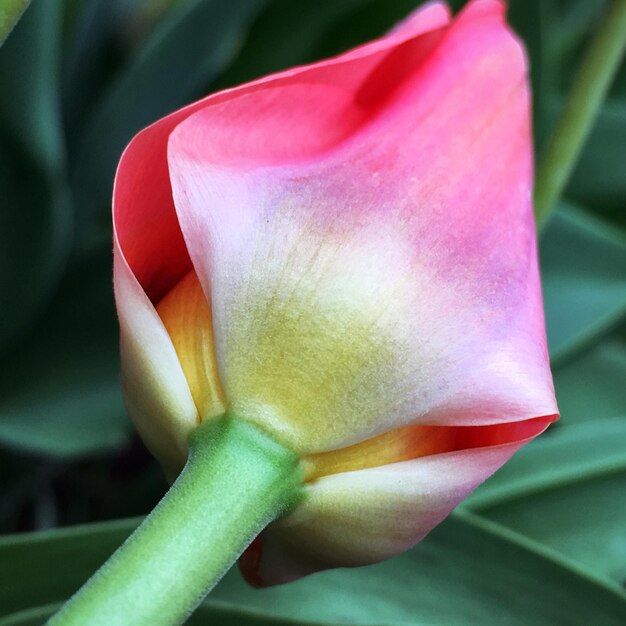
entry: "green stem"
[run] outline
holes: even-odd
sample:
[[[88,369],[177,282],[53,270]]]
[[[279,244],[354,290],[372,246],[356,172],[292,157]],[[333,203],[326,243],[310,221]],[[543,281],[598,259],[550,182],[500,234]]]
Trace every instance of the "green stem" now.
[[[195,430],[190,440],[190,455],[184,470],[165,496],[143,523],[49,623],[59,626],[110,626],[114,624],[164,626],[182,623],[225,573],[255,536],[271,521],[295,503],[300,496],[302,480],[296,456],[250,424],[230,417],[218,423],[202,425]]]
[[[535,214],[538,226],[542,226],[563,190],[575,165],[579,154],[590,131],[618,67],[626,46],[626,0],[612,0],[589,46],[588,50],[575,78],[563,112],[549,141],[538,169],[535,190]]]

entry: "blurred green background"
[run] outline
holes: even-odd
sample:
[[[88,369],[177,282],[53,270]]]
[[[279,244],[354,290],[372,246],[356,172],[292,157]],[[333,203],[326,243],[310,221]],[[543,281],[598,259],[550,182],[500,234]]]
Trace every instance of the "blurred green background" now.
[[[279,69],[328,56],[379,35],[414,8],[417,0],[34,0],[0,51],[0,533],[0,624],[38,624],[96,568],[136,524],[131,518],[148,512],[167,487],[159,469],[132,432],[119,392],[116,318],[112,299],[110,201],[113,173],[122,149],[136,131],[159,117],[199,96]],[[249,590],[232,571],[194,617],[193,624],[462,624],[626,624],[626,67],[622,67],[560,205],[541,234],[540,250],[550,350],[562,420],[528,446],[413,551],[384,564],[363,569],[327,572],[285,587],[262,592]],[[531,60],[537,151],[541,150],[557,116],[582,51],[606,3],[594,0],[510,0],[510,19],[527,46]]]

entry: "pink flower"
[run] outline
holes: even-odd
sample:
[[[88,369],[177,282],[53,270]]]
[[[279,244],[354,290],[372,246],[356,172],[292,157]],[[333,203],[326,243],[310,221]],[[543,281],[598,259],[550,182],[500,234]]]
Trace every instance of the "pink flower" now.
[[[269,526],[241,561],[245,575],[255,585],[282,582],[325,567],[359,565],[385,559],[415,544],[528,440],[542,432],[557,415],[546,346],[531,201],[532,167],[527,70],[523,50],[504,22],[504,5],[495,0],[475,0],[452,22],[445,4],[435,2],[416,12],[385,37],[330,60],[290,70],[207,97],[160,120],[137,135],[122,156],[114,191],[115,287],[121,328],[123,383],[128,409],[147,445],[173,476],[185,462],[188,433],[204,420],[219,420],[225,413],[252,422],[301,456],[306,496],[294,510]]]

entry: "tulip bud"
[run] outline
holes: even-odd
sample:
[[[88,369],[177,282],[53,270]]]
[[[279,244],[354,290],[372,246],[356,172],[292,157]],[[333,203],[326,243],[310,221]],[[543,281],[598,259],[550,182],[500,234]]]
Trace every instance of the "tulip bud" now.
[[[452,21],[444,4],[430,3],[381,39],[330,60],[289,70],[203,99],[160,120],[136,136],[123,155],[117,174],[114,201],[116,295],[121,327],[123,382],[127,407],[147,445],[174,476],[186,461],[188,435],[201,423],[231,418],[250,423],[299,456],[305,482],[305,496],[293,510],[267,527],[240,562],[247,579],[257,585],[283,582],[326,567],[361,565],[393,556],[416,543],[527,441],[542,432],[557,415],[546,346],[531,199],[532,162],[527,65],[521,46],[504,22],[504,6],[496,0],[476,0]]]

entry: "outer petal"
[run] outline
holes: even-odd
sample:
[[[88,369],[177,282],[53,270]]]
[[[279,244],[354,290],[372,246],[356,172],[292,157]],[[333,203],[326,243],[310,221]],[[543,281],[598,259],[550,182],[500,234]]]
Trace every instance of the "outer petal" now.
[[[504,446],[466,450],[424,457],[410,461],[352,472],[336,474],[323,478],[308,487],[306,499],[295,511],[266,529],[254,549],[243,556],[239,564],[246,579],[257,587],[287,582],[322,569],[334,567],[359,566],[384,560],[407,550],[418,542],[448,515],[455,506],[508,459],[524,442]]]
[[[172,201],[166,150],[169,135],[178,124],[195,112],[242,95],[262,91],[267,84],[279,83],[287,85],[310,70],[306,67],[292,69],[238,88],[215,94],[180,110],[148,127],[134,138],[121,159],[116,178],[113,211],[116,297],[121,328],[122,376],[126,403],[130,414],[153,453],[172,469],[181,466],[186,456],[186,439],[188,432],[200,418],[170,339],[154,306],[192,268]],[[318,82],[334,85],[336,77],[335,66],[340,65],[345,87],[356,86],[392,49],[420,33],[442,25],[448,20],[448,10],[442,3],[433,3],[412,17],[399,32],[356,49],[339,58],[315,64]],[[219,388],[219,381],[210,381],[209,388]]]
[[[198,423],[198,414],[171,340],[153,306],[125,262],[116,243],[114,269],[115,294],[120,324],[122,387],[127,409],[147,447],[161,461],[169,475],[175,475],[182,467],[187,455],[187,433]]]
[[[173,204],[167,159],[167,142],[172,131],[183,121],[194,113],[214,105],[232,100],[242,95],[263,91],[269,85],[299,82],[301,76],[315,72],[317,82],[335,85],[339,74],[343,88],[356,88],[390,51],[424,33],[445,25],[449,18],[449,12],[445,4],[433,1],[402,22],[402,28],[381,39],[361,46],[337,58],[302,67],[294,68],[207,97],[177,111],[141,131],[131,142],[121,158],[116,177],[114,193],[113,223],[118,251],[125,259],[132,272],[154,304],[192,267]]]
[[[173,208],[168,178],[160,175],[156,146],[168,136],[162,123],[139,135],[127,149],[118,168],[114,193],[114,287],[120,327],[120,344],[123,393],[127,409],[146,445],[173,476],[182,466],[186,458],[187,434],[198,422],[198,413],[170,338],[154,307],[154,302],[191,266]]]
[[[491,0],[477,0],[449,27],[401,42],[402,27],[386,54],[343,58],[282,78],[270,79],[252,96],[245,90],[205,108],[178,126],[169,140],[169,162],[176,208],[193,263],[212,305],[216,331],[216,350],[225,393],[234,412],[258,422],[301,454],[340,448],[404,424],[479,424],[516,421],[557,413],[546,350],[531,204],[532,174],[526,69],[520,46],[504,25],[502,4]]]

